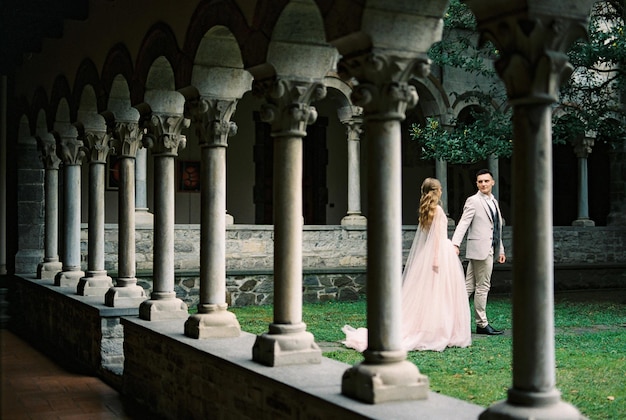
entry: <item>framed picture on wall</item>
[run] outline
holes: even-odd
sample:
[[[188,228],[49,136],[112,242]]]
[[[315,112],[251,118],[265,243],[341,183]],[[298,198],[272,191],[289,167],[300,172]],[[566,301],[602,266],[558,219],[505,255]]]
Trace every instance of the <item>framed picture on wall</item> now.
[[[118,156],[113,155],[109,155],[107,160],[106,169],[106,190],[114,191],[119,189],[120,175],[119,165],[120,163]]]
[[[200,192],[200,161],[179,161],[178,166],[178,192]]]

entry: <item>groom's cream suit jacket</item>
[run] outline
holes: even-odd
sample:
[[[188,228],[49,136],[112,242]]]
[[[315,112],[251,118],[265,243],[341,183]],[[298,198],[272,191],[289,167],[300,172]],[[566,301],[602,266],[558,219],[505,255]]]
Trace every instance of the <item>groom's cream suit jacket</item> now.
[[[456,228],[451,241],[454,245],[459,247],[467,231],[466,258],[474,260],[485,260],[489,255],[492,244],[494,226],[486,195],[480,192],[477,192],[466,200],[464,207],[462,216]],[[493,200],[498,210],[498,216],[500,220],[499,226],[502,227],[502,218],[498,203],[493,196]],[[504,247],[500,239],[499,250],[499,254],[504,254]]]

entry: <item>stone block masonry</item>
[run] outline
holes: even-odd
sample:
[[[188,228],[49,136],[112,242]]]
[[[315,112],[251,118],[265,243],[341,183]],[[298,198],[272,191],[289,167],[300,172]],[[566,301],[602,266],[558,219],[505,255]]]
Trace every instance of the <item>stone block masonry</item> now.
[[[305,225],[303,233],[303,302],[321,302],[329,300],[354,300],[365,294],[367,254],[366,244],[367,232],[366,227],[318,226]],[[618,288],[626,286],[626,227],[554,227],[555,290]],[[226,275],[227,303],[231,306],[273,304],[273,225],[230,225],[226,232],[227,257],[226,261],[227,271]],[[200,225],[177,225],[175,231],[175,292],[191,307],[197,305],[199,298]],[[140,285],[151,292],[153,251],[151,228],[138,227],[136,237],[137,278]],[[503,239],[507,253],[507,264],[495,266],[492,293],[508,293],[512,289],[511,266],[513,259],[511,227],[504,227]],[[117,225],[106,225],[105,265],[111,276],[115,278],[117,263]],[[417,226],[403,226],[403,256],[407,257]],[[83,229],[82,261],[87,262],[87,232],[86,225]],[[449,236],[454,232],[451,226]]]

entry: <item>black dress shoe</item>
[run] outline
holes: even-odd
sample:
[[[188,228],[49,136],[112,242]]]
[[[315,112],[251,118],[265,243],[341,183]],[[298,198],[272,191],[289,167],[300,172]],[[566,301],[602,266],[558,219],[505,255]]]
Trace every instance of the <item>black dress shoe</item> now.
[[[491,325],[488,324],[487,326],[483,327],[476,326],[476,334],[493,335],[499,335],[503,334],[503,331],[494,329]]]

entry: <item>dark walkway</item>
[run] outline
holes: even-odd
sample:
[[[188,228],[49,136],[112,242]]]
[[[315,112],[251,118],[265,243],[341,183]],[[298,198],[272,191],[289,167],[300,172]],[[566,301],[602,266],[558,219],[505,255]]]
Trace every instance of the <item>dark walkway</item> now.
[[[46,357],[9,330],[0,328],[1,354],[1,420],[34,419],[137,419],[148,418],[145,414],[133,404],[129,403],[114,389],[96,377],[71,373]]]

